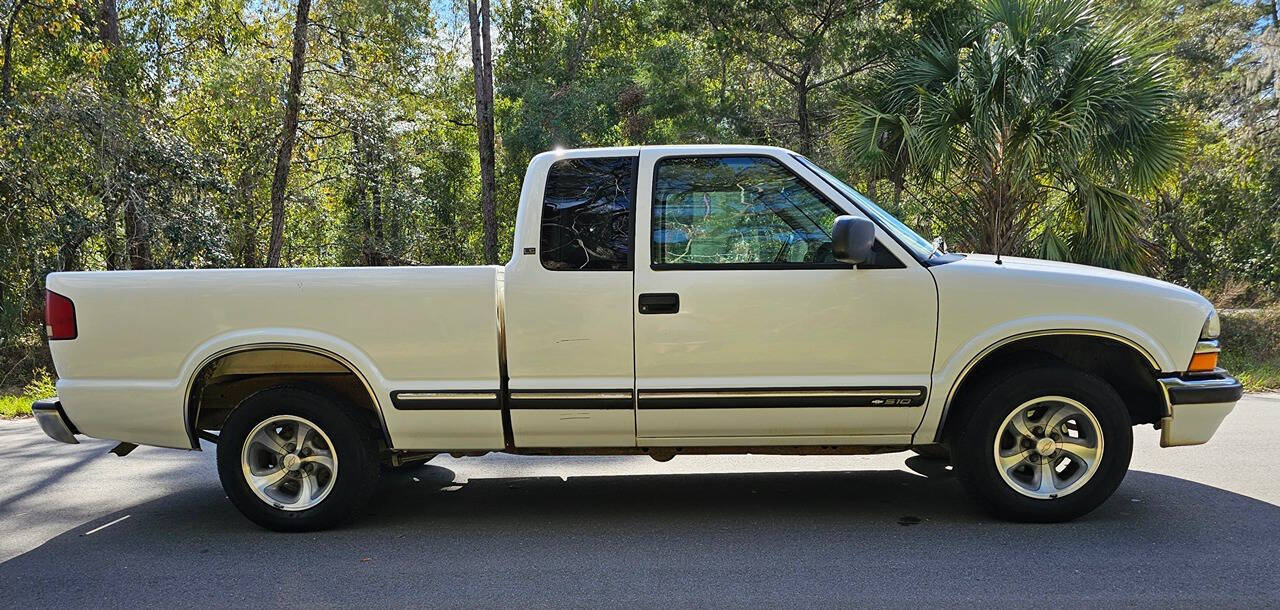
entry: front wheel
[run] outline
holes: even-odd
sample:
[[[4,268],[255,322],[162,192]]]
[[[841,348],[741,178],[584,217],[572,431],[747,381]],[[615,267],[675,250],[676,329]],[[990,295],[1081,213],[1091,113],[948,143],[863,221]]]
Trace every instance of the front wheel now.
[[[1132,424],[1122,400],[1106,382],[1087,372],[1060,366],[1029,369],[1012,375],[980,392],[951,444],[953,461],[960,480],[985,508],[1000,518],[1018,521],[1057,522],[1070,520],[1092,511],[1114,493],[1127,472],[1132,450]]]
[[[247,518],[264,527],[278,531],[310,531],[329,528],[345,521],[361,508],[371,494],[378,475],[377,443],[367,425],[359,420],[348,407],[310,388],[282,386],[257,392],[241,402],[224,423],[218,442],[217,464],[222,485],[229,499]]]

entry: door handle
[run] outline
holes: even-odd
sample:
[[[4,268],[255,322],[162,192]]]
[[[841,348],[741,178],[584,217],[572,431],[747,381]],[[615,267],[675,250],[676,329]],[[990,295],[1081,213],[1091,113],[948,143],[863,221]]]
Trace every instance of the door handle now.
[[[645,293],[638,296],[638,310],[640,314],[673,314],[678,313],[680,305],[680,299],[678,294],[674,293]]]

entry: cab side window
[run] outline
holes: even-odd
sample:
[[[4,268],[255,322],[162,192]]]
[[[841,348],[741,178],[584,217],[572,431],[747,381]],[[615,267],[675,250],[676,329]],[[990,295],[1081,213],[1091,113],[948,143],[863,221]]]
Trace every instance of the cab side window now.
[[[757,156],[724,156],[716,157],[684,157],[661,159],[656,167],[653,209],[652,268],[684,269],[705,267],[790,268],[841,266],[833,257],[830,229],[840,210],[774,158]]]
[[[549,169],[543,198],[540,243],[541,262],[546,269],[570,271],[628,271],[633,268],[632,251],[637,157],[602,157],[558,160]]]

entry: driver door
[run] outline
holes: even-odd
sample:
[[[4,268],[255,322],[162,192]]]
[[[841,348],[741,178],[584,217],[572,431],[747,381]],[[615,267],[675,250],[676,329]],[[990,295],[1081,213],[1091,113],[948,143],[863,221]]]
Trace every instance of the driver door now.
[[[731,445],[907,442],[922,417],[930,380],[936,325],[936,290],[930,273],[880,229],[877,235],[877,264],[856,268],[832,259],[830,232],[834,217],[844,214],[866,215],[788,155],[761,154],[757,148],[734,154],[692,156],[671,150],[645,148],[641,154],[637,210],[634,320],[637,399],[636,429],[640,445]]]

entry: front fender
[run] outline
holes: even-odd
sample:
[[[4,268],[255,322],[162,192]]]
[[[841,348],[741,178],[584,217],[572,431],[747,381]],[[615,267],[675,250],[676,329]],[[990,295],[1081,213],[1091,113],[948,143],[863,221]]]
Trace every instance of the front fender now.
[[[1041,336],[1060,335],[1094,336],[1113,340],[1129,346],[1141,354],[1154,369],[1165,371],[1177,370],[1175,359],[1167,348],[1147,332],[1135,326],[1110,319],[1088,316],[1033,316],[1008,321],[986,329],[947,354],[937,353],[931,394],[924,417],[914,436],[914,443],[933,442],[949,408],[955,392],[970,371],[985,357],[1005,345],[1019,340]]]

